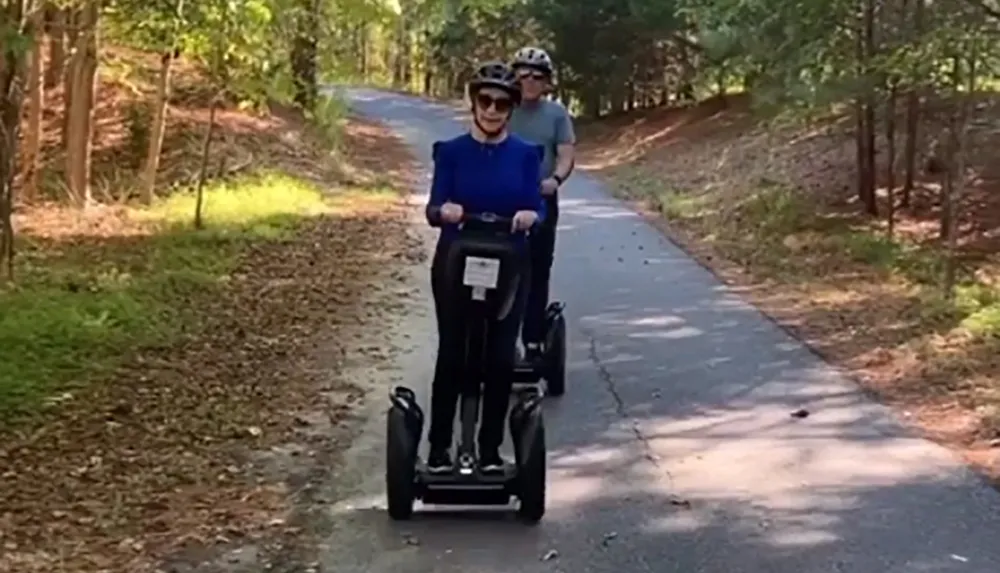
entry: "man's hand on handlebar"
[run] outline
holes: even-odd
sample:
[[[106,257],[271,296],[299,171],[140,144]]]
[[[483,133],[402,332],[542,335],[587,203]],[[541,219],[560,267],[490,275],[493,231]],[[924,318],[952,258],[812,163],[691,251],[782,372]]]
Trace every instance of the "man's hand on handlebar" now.
[[[531,210],[521,210],[515,214],[512,220],[512,232],[525,231],[531,228],[535,224],[538,219],[538,213]]]
[[[464,210],[462,206],[456,203],[446,202],[440,208],[440,217],[443,222],[451,224],[456,224],[462,221],[464,213]]]

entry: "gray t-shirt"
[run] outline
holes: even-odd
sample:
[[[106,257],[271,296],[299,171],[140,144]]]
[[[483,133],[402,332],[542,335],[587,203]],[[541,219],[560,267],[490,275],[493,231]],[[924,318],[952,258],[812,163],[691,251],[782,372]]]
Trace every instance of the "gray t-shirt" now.
[[[575,143],[575,135],[572,120],[566,108],[559,101],[545,100],[539,100],[536,104],[522,105],[514,109],[510,124],[510,132],[529,142],[540,145],[544,148],[544,156],[541,168],[542,178],[548,178],[554,174],[556,159],[556,147],[562,144]]]

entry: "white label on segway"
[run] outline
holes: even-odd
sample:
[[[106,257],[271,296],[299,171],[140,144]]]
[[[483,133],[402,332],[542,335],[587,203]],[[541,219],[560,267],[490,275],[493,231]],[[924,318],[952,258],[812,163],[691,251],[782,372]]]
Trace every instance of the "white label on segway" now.
[[[478,301],[486,301],[486,288],[478,286],[474,286],[476,287],[472,287],[472,299]]]
[[[499,280],[500,268],[500,260],[494,259],[470,256],[466,258],[463,282],[465,286],[492,289],[496,288]]]

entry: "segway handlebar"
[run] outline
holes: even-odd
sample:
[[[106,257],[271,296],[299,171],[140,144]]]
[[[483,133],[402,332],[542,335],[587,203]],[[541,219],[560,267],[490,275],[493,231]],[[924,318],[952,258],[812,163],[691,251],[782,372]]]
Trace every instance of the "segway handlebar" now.
[[[464,213],[460,224],[472,223],[491,226],[501,227],[509,229],[513,224],[513,218],[500,216],[493,213]]]

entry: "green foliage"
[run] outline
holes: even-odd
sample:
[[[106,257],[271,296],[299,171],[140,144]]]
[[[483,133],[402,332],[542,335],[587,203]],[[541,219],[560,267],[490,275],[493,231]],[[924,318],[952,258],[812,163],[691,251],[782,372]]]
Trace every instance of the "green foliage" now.
[[[975,283],[970,283],[956,287],[954,304],[965,316],[960,325],[974,335],[982,337],[1000,337],[1000,292],[993,287]]]
[[[1000,304],[993,304],[971,314],[961,322],[961,326],[966,329],[971,333],[983,337],[1000,337]]]
[[[34,37],[24,32],[25,31],[7,21],[0,22],[0,46],[2,46],[1,54],[13,54],[18,61],[32,48],[34,41]]]
[[[763,239],[782,239],[788,235],[809,226],[811,222],[813,210],[802,197],[793,190],[774,185],[764,185],[752,194],[736,207],[740,217],[749,221],[753,221],[756,235]]]
[[[306,116],[318,137],[331,149],[336,150],[340,145],[344,122],[349,110],[343,100],[335,96],[321,96],[314,110],[306,111]]]
[[[217,91],[253,105],[263,105],[267,100],[288,101],[291,96],[289,60],[289,47],[296,31],[287,27],[287,19],[298,12],[291,0],[149,0],[116,0],[106,11],[105,20],[109,35],[114,42],[145,50],[163,52],[178,49],[189,58],[201,63]]]

